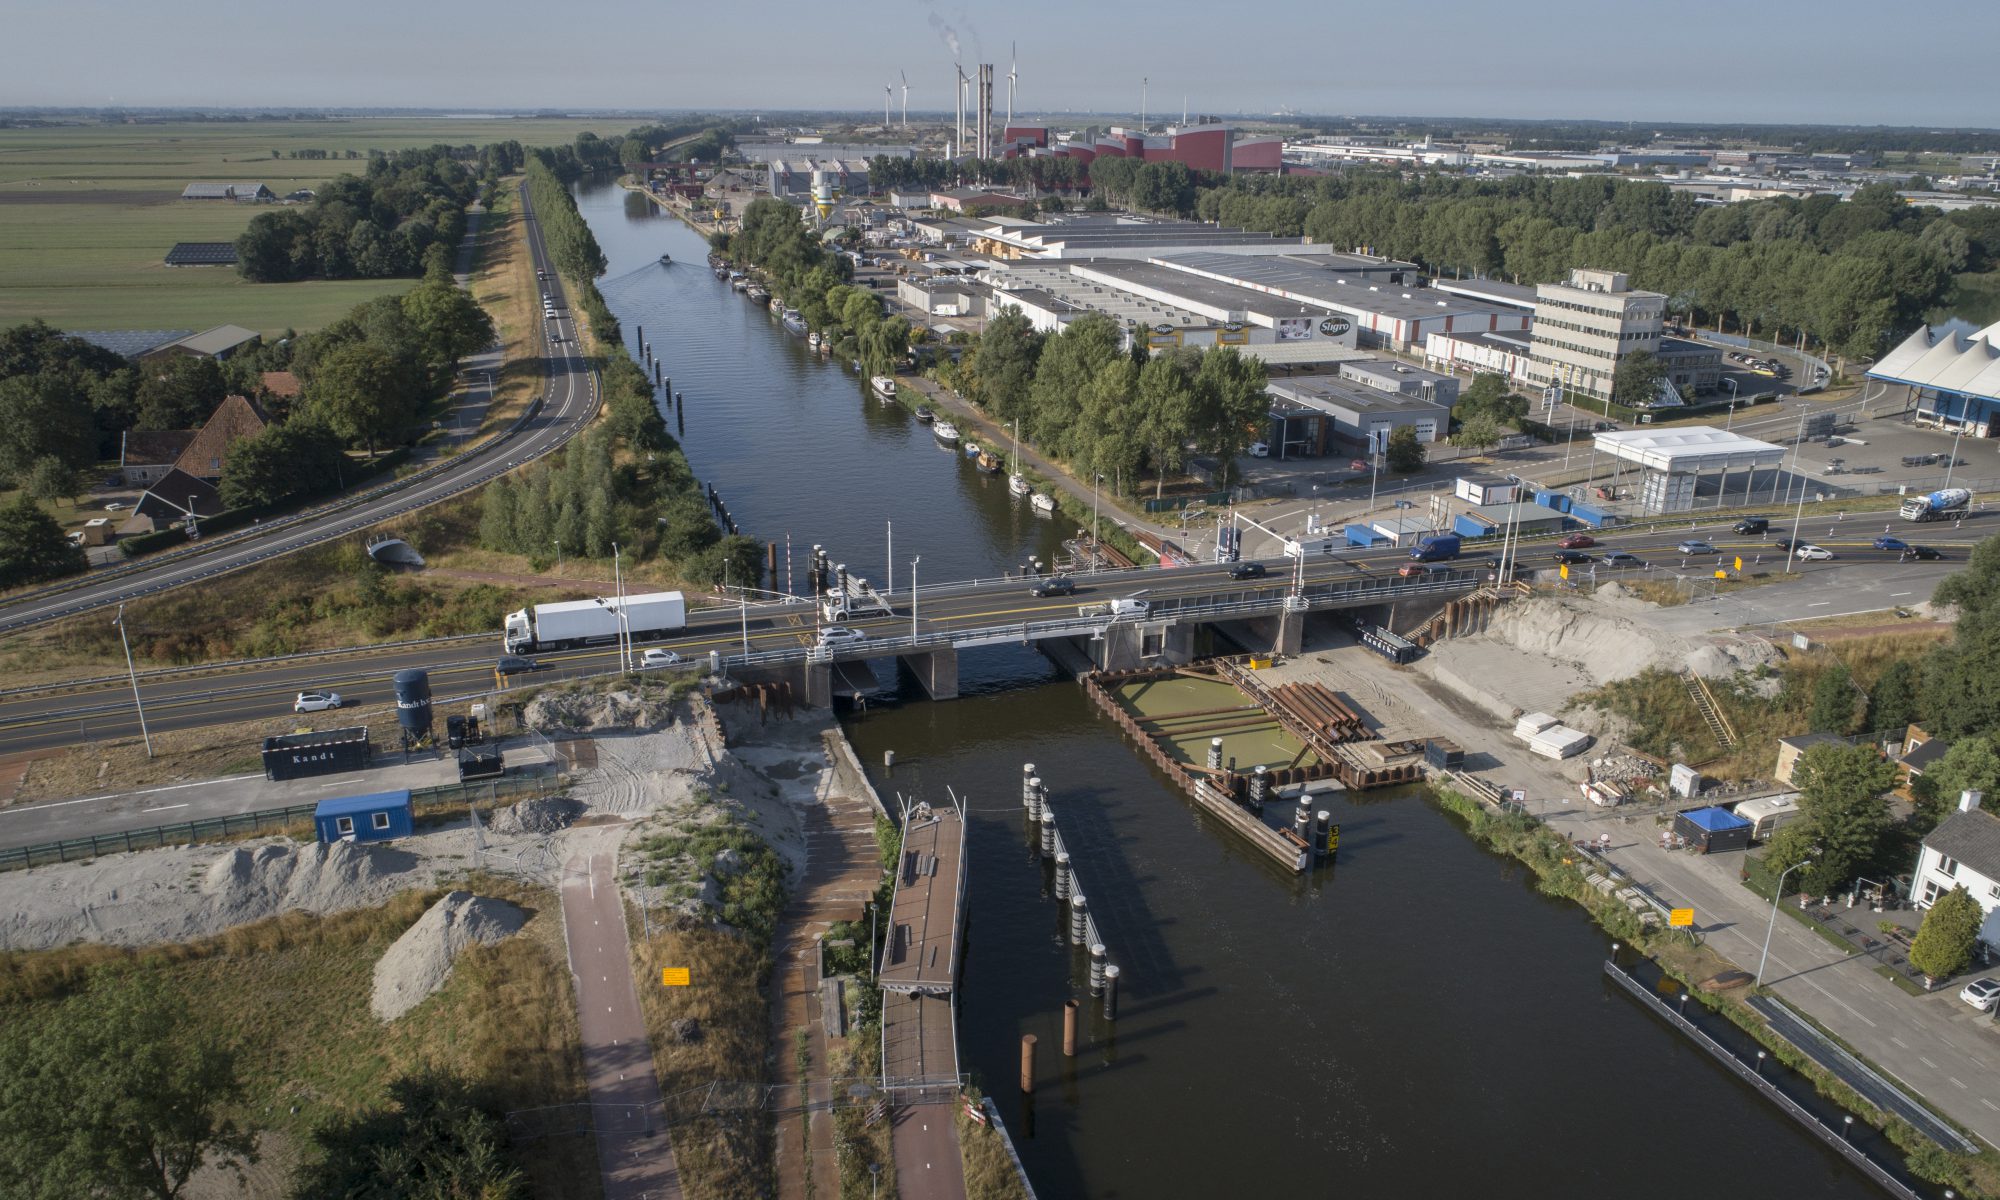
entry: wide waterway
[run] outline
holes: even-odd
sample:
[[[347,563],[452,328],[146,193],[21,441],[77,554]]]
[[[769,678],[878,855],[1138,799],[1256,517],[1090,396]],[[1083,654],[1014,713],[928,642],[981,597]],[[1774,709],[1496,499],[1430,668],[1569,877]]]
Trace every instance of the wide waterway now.
[[[1621,1196],[1683,1200],[1713,1192],[1784,1197],[1875,1197],[1874,1186],[1600,977],[1608,941],[1575,906],[1538,895],[1522,869],[1479,850],[1443,812],[1411,793],[1335,805],[1344,835],[1338,864],[1304,880],[1274,871],[1204,819],[1032,650],[998,647],[967,653],[960,672],[966,699],[875,708],[848,726],[865,763],[893,748],[899,765],[879,785],[932,798],[949,785],[970,798],[971,914],[959,1024],[963,1062],[997,1095],[1041,1196]],[[1067,528],[1031,517],[1003,486],[948,455],[904,412],[869,399],[865,381],[823,360],[704,269],[702,239],[622,188],[591,182],[578,200],[611,264],[601,288],[630,339],[641,324],[687,403],[683,441],[696,473],[719,488],[744,532],[803,548],[817,540],[858,573],[881,578],[885,521],[894,520],[898,580],[919,553],[923,580],[995,575],[1057,552]],[[1077,965],[1024,834],[1018,795],[1021,762],[1038,764],[1125,987],[1115,1030],[1092,1018],[1073,1068],[1059,1057],[1061,1003],[1075,991]],[[1021,1033],[1040,1035],[1040,1086],[1029,1110],[1013,1086]]]

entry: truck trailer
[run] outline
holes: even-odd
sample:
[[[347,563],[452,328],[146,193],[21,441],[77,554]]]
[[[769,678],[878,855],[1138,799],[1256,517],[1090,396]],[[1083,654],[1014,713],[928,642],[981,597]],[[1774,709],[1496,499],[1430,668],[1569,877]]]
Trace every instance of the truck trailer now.
[[[1971,500],[1971,491],[1961,488],[1947,488],[1919,497],[1906,500],[1899,509],[1899,514],[1905,521],[1924,522],[1962,516],[1968,508]]]
[[[614,642],[621,632],[617,598],[601,598],[536,605],[507,615],[503,640],[507,654],[524,654]],[[654,639],[686,628],[686,607],[683,592],[672,591],[629,596],[624,599],[625,629],[634,641]]]

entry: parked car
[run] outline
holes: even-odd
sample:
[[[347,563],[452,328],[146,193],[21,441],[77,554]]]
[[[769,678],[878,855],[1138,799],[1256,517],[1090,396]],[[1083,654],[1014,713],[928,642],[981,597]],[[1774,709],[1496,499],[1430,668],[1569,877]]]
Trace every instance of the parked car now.
[[[676,652],[658,648],[644,650],[641,659],[641,669],[648,669],[680,665],[685,660]]]
[[[342,698],[337,692],[325,691],[307,691],[298,693],[294,705],[294,713],[303,713],[339,709],[342,705]]]
[[[1612,551],[1605,554],[1602,560],[1606,566],[1621,567],[1635,567],[1644,565],[1643,561],[1632,554],[1622,551]]]
[[[1965,986],[1959,994],[1960,999],[1982,1012],[1988,1012],[1994,1009],[1996,1002],[2000,1002],[2000,981],[1992,978],[1982,978],[1973,981]]]
[[[1593,536],[1583,533],[1575,533],[1558,540],[1557,547],[1564,549],[1580,549],[1595,546],[1596,542]]]
[[[502,675],[531,672],[539,669],[539,663],[532,658],[511,655],[501,657],[496,664],[496,671]]]
[[[1699,539],[1688,539],[1680,542],[1676,548],[1679,553],[1685,555],[1711,555],[1717,553],[1716,548],[1707,541]]]
[[[820,629],[819,644],[821,648],[830,648],[855,644],[866,639],[867,635],[864,631],[844,626],[830,625]]]
[[[1830,551],[1822,547],[1812,544],[1800,544],[1793,552],[1796,558],[1800,560],[1817,561],[1831,560],[1836,556]]]
[[[1268,457],[1270,452],[1268,444],[1260,441],[1252,443],[1248,448],[1248,456],[1262,458]]]
[[[1030,588],[1031,595],[1035,597],[1056,597],[1073,595],[1076,590],[1075,580],[1066,575],[1056,575],[1037,580]]]
[[[1262,562],[1247,561],[1233,564],[1229,570],[1229,575],[1232,580],[1245,580],[1261,578],[1268,574]]]
[[[1736,533],[1746,535],[1759,535],[1767,532],[1770,524],[1769,519],[1761,516],[1751,516],[1739,520],[1732,528]]]
[[[1873,540],[1872,545],[1874,549],[1903,552],[1910,549],[1907,543],[1898,538],[1886,535],[1877,537]]]
[[[1593,556],[1577,551],[1562,550],[1557,552],[1553,557],[1557,563],[1566,565],[1588,563],[1594,561]]]

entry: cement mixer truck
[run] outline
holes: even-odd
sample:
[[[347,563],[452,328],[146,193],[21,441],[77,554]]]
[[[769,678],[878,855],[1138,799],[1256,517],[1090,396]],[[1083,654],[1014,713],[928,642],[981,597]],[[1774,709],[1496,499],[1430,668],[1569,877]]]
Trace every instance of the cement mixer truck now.
[[[1902,504],[1898,514],[1906,521],[1924,522],[1959,517],[1967,511],[1971,500],[1971,491],[1961,488],[1949,488],[1933,492],[1925,496],[1909,499]]]

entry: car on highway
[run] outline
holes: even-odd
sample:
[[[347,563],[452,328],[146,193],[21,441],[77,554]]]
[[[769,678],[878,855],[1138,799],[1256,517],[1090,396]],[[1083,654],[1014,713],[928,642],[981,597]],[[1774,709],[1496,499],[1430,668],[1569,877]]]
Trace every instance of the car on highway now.
[[[1037,580],[1030,588],[1030,594],[1037,598],[1066,596],[1073,595],[1076,590],[1075,581],[1067,575],[1056,575]]]
[[[1937,549],[1926,546],[1914,545],[1906,548],[1902,554],[1901,558],[1925,561],[1938,561],[1946,559],[1946,555]]]
[[[1264,577],[1267,573],[1264,563],[1249,561],[1234,563],[1229,570],[1229,575],[1232,580],[1246,580]]]
[[[521,656],[507,655],[499,658],[496,663],[496,670],[499,674],[504,675],[532,672],[539,669],[540,665],[535,659]]]
[[[1429,573],[1429,568],[1426,564],[1414,562],[1400,564],[1396,572],[1398,576],[1407,578],[1421,576]]]
[[[1557,542],[1557,546],[1562,549],[1580,549],[1595,546],[1596,542],[1593,536],[1582,533],[1575,533],[1562,538]]]
[[[1793,553],[1798,560],[1821,561],[1830,560],[1835,557],[1833,552],[1815,544],[1805,543],[1797,546]]]
[[[295,713],[304,713],[338,709],[342,706],[342,698],[337,692],[327,691],[305,691],[297,694],[294,706]]]
[[[1578,551],[1562,550],[1554,554],[1553,559],[1559,564],[1565,565],[1589,563],[1594,561],[1593,556]]]
[[[1707,541],[1699,539],[1689,539],[1679,542],[1676,548],[1679,553],[1685,555],[1707,555],[1717,553],[1716,548]]]
[[[1631,553],[1622,551],[1612,551],[1605,554],[1602,560],[1605,565],[1615,567],[1636,567],[1645,565],[1641,559]]]
[[[2000,1000],[2000,981],[1993,978],[1981,978],[1968,983],[1959,993],[1960,999],[1982,1012],[1990,1012]]]
[[[856,644],[866,639],[867,635],[864,631],[844,626],[830,625],[821,629],[818,643],[821,648],[829,648]]]
[[[1773,540],[1772,545],[1781,550],[1789,552],[1807,543],[1787,537],[1781,537]]]
[[[680,665],[685,660],[676,652],[658,648],[644,650],[641,659],[641,669],[648,669]]]
[[[1872,547],[1879,550],[1898,551],[1906,551],[1910,548],[1907,543],[1896,537],[1884,535],[1873,539]]]
[[[1770,525],[1769,519],[1761,516],[1749,516],[1741,519],[1732,526],[1735,533],[1746,535],[1759,535],[1767,532]]]

